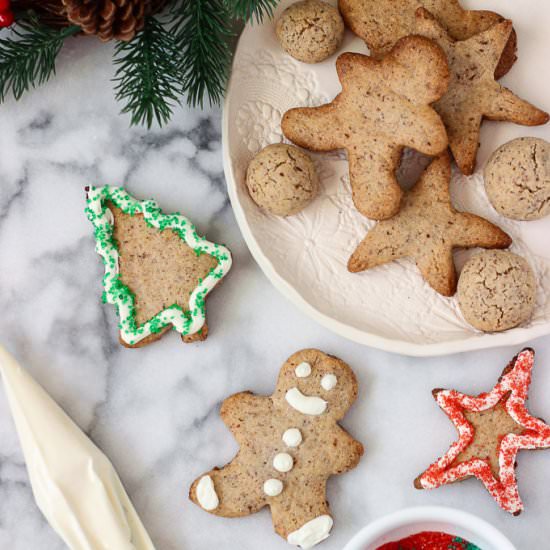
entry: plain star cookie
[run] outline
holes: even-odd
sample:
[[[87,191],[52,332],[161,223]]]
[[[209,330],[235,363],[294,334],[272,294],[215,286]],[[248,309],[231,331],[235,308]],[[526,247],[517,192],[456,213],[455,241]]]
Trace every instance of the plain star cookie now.
[[[231,268],[231,253],[225,246],[213,243],[199,236],[193,224],[180,213],[164,214],[153,200],[139,201],[130,196],[122,187],[87,187],[86,215],[93,225],[97,252],[102,258],[105,268],[103,301],[116,306],[119,319],[120,342],[127,347],[139,347],[157,340],[172,327],[187,342],[206,339],[207,334],[205,307],[206,297]]]
[[[530,415],[525,404],[528,394],[535,353],[528,347],[512,360],[492,390],[475,397],[452,390],[434,390],[433,394],[438,404],[449,417],[457,429],[459,438],[443,457],[439,459],[414,481],[417,489],[432,489],[470,477],[475,477],[479,479],[502,509],[516,515],[524,509],[519,495],[515,473],[517,452],[523,449],[541,449],[550,448],[550,427],[541,420]]]
[[[498,121],[506,121],[529,126],[545,124],[549,119],[548,114],[515,95],[509,90],[495,81],[494,72],[512,30],[512,24],[509,20],[501,22],[483,32],[463,41],[454,41],[444,29],[427,10],[421,8],[416,11],[416,32],[433,40],[440,45],[447,55],[451,77],[447,93],[435,103],[434,107],[441,117],[447,129],[450,149],[462,174],[471,175],[475,168],[477,152],[479,147],[480,129],[483,118]]]
[[[448,142],[444,125],[430,104],[443,96],[448,86],[448,68],[444,52],[431,41],[418,36],[410,36],[400,40],[386,57],[380,61],[357,53],[344,53],[337,58],[336,68],[343,90],[331,103],[313,108],[298,108],[287,111],[282,119],[282,128],[286,137],[302,147],[315,151],[328,151],[345,148],[348,156],[350,179],[355,206],[365,216],[375,219],[385,219],[395,214],[399,209],[402,192],[395,175],[404,148],[409,147],[427,155],[437,155],[446,149]]]
[[[456,291],[457,277],[452,252],[454,248],[469,248],[478,246],[488,248],[507,248],[511,243],[510,237],[496,226],[481,217],[469,213],[457,212],[452,206],[449,191],[451,168],[449,155],[445,152],[432,162],[422,175],[418,183],[405,195],[400,212],[393,218],[379,222],[367,235],[355,250],[348,263],[348,269],[352,272],[359,272],[402,258],[414,259],[422,275],[428,284],[442,295],[451,296]]]
[[[326,497],[326,482],[330,476],[343,473],[355,467],[363,453],[363,447],[338,425],[357,397],[357,383],[354,373],[347,364],[337,358],[313,349],[298,351],[286,361],[281,370],[275,391],[271,396],[257,396],[249,392],[239,393],[225,400],[221,408],[221,417],[241,447],[233,461],[221,469],[216,468],[198,478],[189,490],[191,500],[213,514],[226,517],[240,517],[250,515],[269,505],[275,531],[290,543],[305,549],[310,548],[328,537],[333,523]]]
[[[388,52],[398,39],[411,34],[415,34],[415,12],[420,7],[426,8],[448,32],[453,40],[465,40],[488,29],[504,19],[499,15],[491,11],[464,10],[458,0],[339,0],[339,8],[346,23],[351,30],[366,42],[372,54],[378,57]],[[516,60],[517,38],[514,30],[512,31],[495,72],[495,78],[499,78],[508,72]]]

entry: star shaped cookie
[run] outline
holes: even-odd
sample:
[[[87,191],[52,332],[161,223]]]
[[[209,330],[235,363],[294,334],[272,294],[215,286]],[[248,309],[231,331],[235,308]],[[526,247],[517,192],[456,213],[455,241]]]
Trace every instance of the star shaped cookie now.
[[[468,213],[458,212],[452,207],[449,191],[451,168],[449,153],[445,152],[436,159],[431,162],[416,185],[405,195],[400,212],[393,218],[379,222],[367,235],[354,252],[348,262],[348,269],[352,272],[359,272],[402,258],[414,259],[423,277],[432,288],[444,296],[451,296],[456,292],[457,279],[452,252],[454,248],[482,247],[487,248],[507,248],[511,243],[510,237],[500,229],[481,217]]]
[[[205,301],[208,294],[228,272],[231,266],[231,254],[226,247],[209,241],[199,235],[191,221],[179,213],[164,214],[153,200],[139,201],[130,196],[122,187],[88,187],[86,213],[93,226],[97,252],[102,256],[105,268],[103,301],[116,305],[119,320],[119,340],[125,347],[139,347],[155,341],[171,328],[179,332],[185,342],[204,340],[207,335]]]
[[[467,10],[462,7],[458,0],[339,0],[339,9],[348,27],[367,43],[372,55],[378,57],[387,53],[399,38],[415,33],[415,12],[420,7],[427,9],[448,32],[453,40],[465,40],[490,28],[505,19],[498,14],[490,11]],[[517,38],[515,31],[512,31],[495,72],[495,78],[499,78],[508,72],[516,60]]]
[[[434,157],[446,149],[448,142],[444,125],[430,104],[443,96],[448,86],[448,68],[444,53],[434,42],[418,36],[410,36],[401,39],[384,59],[378,60],[361,54],[345,53],[339,56],[336,63],[336,68],[343,90],[331,103],[313,108],[298,108],[287,111],[282,119],[282,128],[286,137],[300,146],[315,151],[329,151],[342,148],[347,151],[353,199],[358,210],[366,216],[375,219],[386,219],[398,211],[402,193],[395,174],[404,146]]]
[[[447,453],[433,464],[414,481],[417,489],[432,489],[473,476],[479,479],[502,509],[516,515],[524,509],[519,495],[515,473],[516,457],[520,449],[550,449],[550,426],[541,420],[530,415],[525,404],[528,394],[535,352],[527,347],[507,366],[499,380],[490,392],[481,394],[476,397],[461,393],[455,390],[434,390],[434,396],[438,404],[450,418],[458,431],[459,439],[453,443]]]
[[[512,24],[509,20],[501,22],[483,32],[463,41],[454,41],[447,32],[426,9],[419,8],[416,13],[416,32],[433,40],[440,45],[447,55],[451,77],[447,93],[434,104],[447,129],[450,147],[456,162],[462,173],[468,175],[473,173],[475,166],[480,134],[480,128],[483,118],[498,121],[507,121],[529,126],[545,124],[549,119],[548,114],[515,95],[509,90],[495,81],[494,72],[512,30]]]

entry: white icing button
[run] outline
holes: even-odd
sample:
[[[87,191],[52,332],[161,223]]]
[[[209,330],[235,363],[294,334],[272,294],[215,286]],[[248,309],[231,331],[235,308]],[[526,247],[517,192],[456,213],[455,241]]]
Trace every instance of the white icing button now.
[[[208,511],[215,510],[219,504],[219,499],[214,487],[213,480],[209,475],[205,475],[200,479],[196,489],[197,500],[202,508]]]
[[[274,469],[280,472],[285,473],[291,471],[293,467],[294,463],[292,456],[287,453],[280,453],[274,456],[273,465]]]
[[[295,368],[295,372],[296,376],[300,378],[304,378],[310,376],[311,372],[311,366],[310,364],[306,362],[302,362]]]
[[[337,377],[333,374],[328,374],[324,376],[323,377],[321,381],[321,385],[324,390],[329,391],[335,388],[337,384]]]
[[[301,547],[303,550],[307,550],[311,548],[326,539],[330,534],[333,524],[332,518],[328,515],[323,515],[317,517],[303,525],[300,529],[289,534],[287,538],[288,543]]]
[[[264,482],[263,489],[265,494],[271,497],[277,496],[282,493],[283,487],[283,482],[277,479],[269,479]]]
[[[296,410],[304,414],[311,415],[320,415],[326,410],[327,402],[317,396],[306,396],[297,388],[292,388],[286,392],[285,398],[288,404]]]
[[[300,430],[296,428],[290,428],[285,431],[282,437],[283,442],[289,447],[297,447],[301,444],[302,440],[302,436]]]

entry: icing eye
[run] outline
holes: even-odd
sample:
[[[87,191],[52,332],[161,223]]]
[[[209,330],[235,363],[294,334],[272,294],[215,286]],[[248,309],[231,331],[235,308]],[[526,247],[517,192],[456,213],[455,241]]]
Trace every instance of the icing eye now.
[[[297,377],[301,378],[305,378],[311,375],[311,366],[310,364],[306,362],[301,362],[295,369],[295,373]]]
[[[335,388],[337,384],[337,377],[333,374],[328,374],[324,376],[323,377],[321,381],[321,385],[324,390],[329,391]]]

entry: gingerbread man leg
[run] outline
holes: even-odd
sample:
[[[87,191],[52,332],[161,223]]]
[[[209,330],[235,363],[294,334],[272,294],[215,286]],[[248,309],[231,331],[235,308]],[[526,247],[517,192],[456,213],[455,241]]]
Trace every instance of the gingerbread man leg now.
[[[243,517],[257,512],[267,504],[266,497],[262,490],[262,486],[255,482],[254,475],[240,463],[239,454],[233,461],[220,469],[214,469],[197,479],[190,488],[190,499],[207,511],[213,514],[225,517]]]
[[[303,485],[288,486],[284,492],[271,500],[270,505],[273,523],[276,532],[292,544],[305,549],[312,547],[328,537],[332,528],[333,522],[325,496],[326,479],[317,479],[313,478]],[[304,516],[309,519],[303,522]]]

